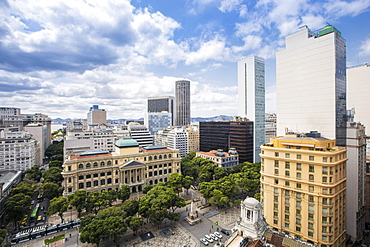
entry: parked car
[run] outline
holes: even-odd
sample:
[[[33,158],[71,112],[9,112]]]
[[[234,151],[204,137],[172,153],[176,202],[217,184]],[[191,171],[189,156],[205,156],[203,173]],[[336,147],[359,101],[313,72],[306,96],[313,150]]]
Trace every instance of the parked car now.
[[[222,229],[221,232],[228,236],[230,235],[229,231],[225,230],[227,229]]]
[[[214,242],[213,241],[212,237],[208,236],[210,235],[205,235],[205,239],[210,243]]]
[[[219,238],[214,235],[215,234],[210,234],[210,237],[215,241],[219,240],[217,239]]]
[[[220,234],[220,233],[216,231],[215,233],[214,231],[214,235],[218,237],[220,240],[222,238],[222,234]]]
[[[209,243],[208,242],[205,238],[201,238],[200,240],[204,245],[208,246]]]

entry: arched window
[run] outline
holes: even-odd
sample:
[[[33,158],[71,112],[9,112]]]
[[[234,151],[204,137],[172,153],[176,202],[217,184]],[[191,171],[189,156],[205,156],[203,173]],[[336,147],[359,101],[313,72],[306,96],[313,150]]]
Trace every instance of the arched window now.
[[[155,154],[154,159],[155,160],[157,160],[157,156]]]
[[[101,167],[104,167],[105,166],[105,162],[102,161],[100,164]]]
[[[94,168],[98,167],[98,163],[96,162],[94,162],[93,165]]]
[[[169,154],[169,158],[173,157],[171,156],[173,155]]]
[[[152,156],[149,156],[149,161],[151,161],[152,160]]]
[[[159,155],[159,159],[162,159],[162,155]]]
[[[89,164],[88,162],[86,165],[86,168],[90,168],[91,166],[90,162]]]
[[[79,164],[78,167],[79,169],[83,169],[84,168],[83,164]]]
[[[146,161],[146,157],[144,157],[144,161]]]
[[[165,153],[164,158],[165,159],[167,159],[167,155]]]
[[[150,185],[153,185],[153,181],[151,179],[149,182]]]
[[[154,184],[158,184],[158,180],[156,179],[154,183]]]
[[[110,162],[109,160],[107,163],[107,166],[111,166],[112,164],[111,160]]]

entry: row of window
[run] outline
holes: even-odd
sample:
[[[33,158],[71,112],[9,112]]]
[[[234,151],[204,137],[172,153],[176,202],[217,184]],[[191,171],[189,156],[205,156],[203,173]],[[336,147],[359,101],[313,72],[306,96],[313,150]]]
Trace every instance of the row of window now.
[[[315,156],[310,155],[309,158],[310,161],[314,161],[315,160]],[[328,157],[322,157],[322,162],[328,162]],[[300,154],[296,154],[296,159],[302,159],[302,155]],[[285,158],[291,158],[291,157],[290,153],[285,153]],[[275,157],[280,157],[280,156],[279,152],[275,152]],[[333,162],[333,157],[330,157],[330,162]],[[313,150],[313,148],[310,148],[310,150]],[[298,146],[297,149],[300,149]]]
[[[152,169],[155,168],[153,169],[165,167],[170,166],[168,167],[172,166],[172,163],[168,163],[168,165],[166,162],[165,164],[161,164],[152,166],[149,166],[148,169]]]
[[[152,177],[153,175],[155,176],[165,174],[167,174],[167,169],[164,169],[162,174],[162,170],[151,172],[149,172],[148,177]],[[172,169],[171,168],[169,169],[168,170],[169,175],[171,172],[172,174]]]
[[[100,180],[90,181],[86,182],[86,184],[85,186],[85,183],[79,183],[78,186],[79,189],[84,189],[85,187],[86,186],[86,188],[101,186],[108,184],[112,184],[112,178],[107,178],[109,179],[103,179],[99,181]],[[115,183],[118,183],[118,179],[117,180],[116,178]]]
[[[83,178],[90,179],[92,177],[96,178],[99,177],[99,173],[96,173],[92,174],[87,174],[86,176],[82,175],[79,175],[78,179],[81,180],[85,179]],[[100,177],[107,176],[113,175],[112,174],[112,172],[110,171],[106,172],[107,173],[103,172],[100,173]],[[118,171],[116,171],[116,176],[118,173]],[[69,178],[69,182],[70,180],[72,178]]]
[[[312,172],[312,174],[315,170],[315,166],[313,165],[309,165],[308,170],[308,172]],[[301,171],[302,169],[302,164],[300,163],[296,163],[296,169],[297,171]],[[322,174],[328,174],[328,167],[324,167],[326,166],[322,167]],[[285,162],[285,169],[290,169],[291,167],[291,166],[290,162]],[[278,168],[279,168],[279,161],[277,160],[275,160],[275,162],[274,166]],[[330,167],[330,173],[332,176],[333,172],[332,167]],[[341,172],[341,168],[340,166],[340,170]],[[336,172],[338,171],[337,169]]]

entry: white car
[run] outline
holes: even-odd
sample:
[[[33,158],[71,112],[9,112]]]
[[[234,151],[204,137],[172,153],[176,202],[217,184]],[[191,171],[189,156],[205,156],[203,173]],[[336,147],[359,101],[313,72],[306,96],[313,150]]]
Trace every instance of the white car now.
[[[209,235],[205,235],[206,240],[211,243],[213,242],[212,236],[211,238]]]
[[[208,242],[205,238],[201,238],[200,240],[204,245],[208,246],[209,243]]]
[[[214,231],[214,235],[218,237],[220,240],[222,238],[222,234],[220,234],[220,233],[216,231],[215,233]]]
[[[210,237],[215,241],[219,240],[217,239],[219,238],[214,235],[215,234],[210,234]]]

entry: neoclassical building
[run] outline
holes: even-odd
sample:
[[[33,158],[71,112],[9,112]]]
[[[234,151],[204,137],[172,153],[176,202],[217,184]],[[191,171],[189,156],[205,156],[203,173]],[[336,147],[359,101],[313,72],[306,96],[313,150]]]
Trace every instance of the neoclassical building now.
[[[87,192],[96,191],[102,191],[117,190],[124,184],[130,186],[131,193],[141,192],[146,185],[162,182],[167,182],[171,173],[181,173],[180,164],[181,159],[178,150],[172,150],[162,146],[152,146],[140,148],[138,142],[131,138],[123,138],[115,142],[115,152],[92,150],[68,157],[64,163],[64,169],[62,173],[64,180],[64,197],[79,190],[86,190]]]

